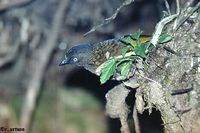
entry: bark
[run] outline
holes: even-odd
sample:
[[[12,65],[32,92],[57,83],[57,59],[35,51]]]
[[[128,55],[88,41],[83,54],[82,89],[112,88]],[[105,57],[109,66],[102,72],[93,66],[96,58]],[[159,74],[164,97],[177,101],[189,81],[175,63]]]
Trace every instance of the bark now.
[[[147,104],[146,108],[147,108],[151,114],[152,107],[160,111],[165,129],[166,132],[174,133],[175,132],[181,133],[184,132],[190,132],[197,133],[199,130],[199,104],[200,106],[199,99],[200,79],[199,62],[198,62],[200,55],[199,28],[200,30],[200,12],[196,10],[199,9],[200,3],[193,7],[187,7],[183,8],[179,16],[173,21],[172,21],[165,26],[165,32],[173,36],[173,40],[169,42],[156,47],[150,55],[150,68],[146,71],[144,73],[140,80],[140,86],[137,91],[141,93],[142,90],[142,96]],[[147,80],[144,76],[149,78],[152,80]],[[166,49],[166,47],[171,49]],[[136,99],[138,98],[136,94]]]
[[[160,21],[157,26],[151,42],[155,47],[151,52],[148,59],[149,63],[149,67],[147,70],[143,69],[141,70],[142,67],[140,63],[135,65],[139,65],[140,70],[135,73],[135,78],[129,79],[128,83],[135,83],[137,80],[138,87],[136,90],[136,99],[135,106],[139,113],[143,113],[144,109],[148,109],[150,114],[152,112],[152,108],[155,108],[160,111],[164,126],[165,132],[176,133],[190,133],[188,132],[196,133],[200,131],[199,125],[200,121],[199,111],[200,111],[199,107],[200,83],[200,38],[200,2],[195,5],[196,6],[192,6],[186,2],[184,8],[178,9],[177,14],[172,15],[165,18]],[[158,44],[159,36],[164,32],[174,37],[171,41],[163,44]],[[136,86],[128,85],[128,87],[136,88]],[[136,122],[137,131],[138,133],[138,122]],[[112,102],[117,102],[117,98]],[[179,6],[179,1],[177,1],[178,8]],[[133,118],[137,116],[133,114]],[[120,92],[123,94],[123,91]],[[118,97],[121,99],[121,96]]]

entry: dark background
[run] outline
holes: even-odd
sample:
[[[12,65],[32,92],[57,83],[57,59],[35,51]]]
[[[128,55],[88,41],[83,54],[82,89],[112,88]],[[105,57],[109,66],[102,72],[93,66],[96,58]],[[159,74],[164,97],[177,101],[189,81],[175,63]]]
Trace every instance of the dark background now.
[[[83,34],[90,30],[94,26],[103,22],[105,18],[110,17],[114,12],[123,2],[123,0],[67,0],[69,1],[62,17],[60,27],[58,31],[52,30],[55,25],[57,17],[54,17],[60,5],[61,1],[53,0],[7,0],[9,1],[0,0],[0,126],[15,127],[23,127],[22,119],[27,117],[25,112],[30,109],[25,105],[31,105],[27,99],[28,91],[32,86],[35,91],[33,95],[36,94],[34,108],[31,116],[29,130],[27,127],[28,132],[37,133],[53,133],[57,132],[76,133],[116,133],[120,132],[120,123],[118,119],[111,119],[106,116],[104,107],[105,103],[105,95],[107,91],[113,87],[116,83],[115,81],[110,81],[104,85],[100,85],[98,77],[83,69],[75,66],[65,66],[59,67],[58,65],[63,57],[66,50],[71,46],[87,42],[93,43],[112,38],[118,37],[135,32],[139,29],[143,30],[144,34],[151,35],[153,32],[156,24],[164,15],[163,10],[165,10],[164,1],[160,0],[137,0],[131,4],[123,8],[115,19],[108,24],[100,28],[95,32],[83,38]],[[158,111],[154,110],[151,115],[147,112],[140,116],[141,126],[142,133],[151,133],[162,132],[162,122]],[[134,89],[127,99],[131,111],[134,103]],[[47,50],[53,42],[48,40],[55,36],[58,36],[52,41],[55,41],[54,45],[48,54]],[[133,122],[131,116],[129,121],[132,132],[134,132]],[[169,4],[174,8],[173,2],[169,1]],[[41,63],[45,62],[43,67],[39,67]]]

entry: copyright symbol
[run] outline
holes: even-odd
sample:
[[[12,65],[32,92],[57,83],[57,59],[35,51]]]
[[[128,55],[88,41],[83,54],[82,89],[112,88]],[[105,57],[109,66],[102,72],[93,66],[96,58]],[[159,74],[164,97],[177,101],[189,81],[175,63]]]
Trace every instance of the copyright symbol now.
[[[7,131],[7,128],[5,127],[0,127],[0,131]]]

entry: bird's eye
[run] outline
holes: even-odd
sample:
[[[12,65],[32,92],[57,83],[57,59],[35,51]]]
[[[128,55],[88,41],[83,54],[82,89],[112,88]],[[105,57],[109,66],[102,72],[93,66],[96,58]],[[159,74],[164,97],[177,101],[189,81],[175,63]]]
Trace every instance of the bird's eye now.
[[[77,58],[73,58],[73,61],[76,62],[79,60]]]
[[[65,57],[66,60],[68,58],[66,54]]]

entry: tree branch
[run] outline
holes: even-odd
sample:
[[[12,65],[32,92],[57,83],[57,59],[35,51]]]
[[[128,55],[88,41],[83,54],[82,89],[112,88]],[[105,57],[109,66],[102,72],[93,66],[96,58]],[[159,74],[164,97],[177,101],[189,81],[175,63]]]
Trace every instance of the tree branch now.
[[[32,71],[32,76],[29,81],[29,83],[27,87],[27,91],[25,96],[24,105],[22,109],[21,120],[21,127],[25,128],[26,130],[27,132],[29,128],[31,123],[32,115],[35,109],[36,105],[36,101],[38,97],[39,91],[40,93],[40,88],[43,80],[44,74],[46,71],[45,70],[50,59],[50,57],[53,51],[56,46],[58,37],[60,32],[60,29],[62,25],[64,14],[66,9],[69,4],[69,0],[62,0],[59,5],[56,12],[53,20],[51,32],[50,33],[45,44],[37,51],[35,57],[37,59],[33,59],[31,63],[32,63],[30,70]]]
[[[116,17],[122,8],[128,5],[129,5],[135,1],[133,0],[126,0],[121,4],[123,5],[120,5],[119,9],[118,7],[114,14],[110,17],[105,19],[106,20],[102,23],[98,25],[93,27],[91,30],[84,34],[84,36],[86,36],[91,33],[94,32],[99,28],[109,23],[116,18]]]

